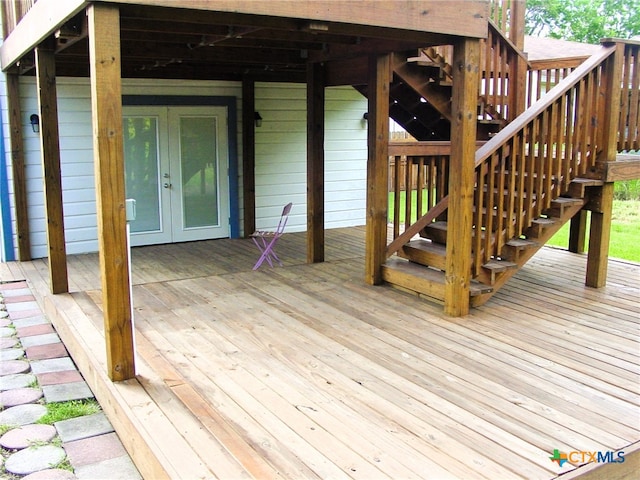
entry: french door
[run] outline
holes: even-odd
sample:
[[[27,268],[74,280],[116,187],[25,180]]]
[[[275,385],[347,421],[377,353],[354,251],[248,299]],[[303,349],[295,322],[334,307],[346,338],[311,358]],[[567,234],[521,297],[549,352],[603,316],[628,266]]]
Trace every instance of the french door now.
[[[222,107],[125,107],[123,113],[126,197],[136,199],[136,217],[130,224],[132,245],[144,245],[229,237],[229,225],[227,109]]]

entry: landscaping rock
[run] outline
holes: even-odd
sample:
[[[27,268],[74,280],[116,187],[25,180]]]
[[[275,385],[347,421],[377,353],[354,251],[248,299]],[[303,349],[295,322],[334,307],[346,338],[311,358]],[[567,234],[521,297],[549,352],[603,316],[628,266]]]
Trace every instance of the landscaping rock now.
[[[9,472],[18,475],[26,475],[43,470],[52,468],[62,462],[66,456],[65,451],[60,447],[52,445],[43,445],[27,448],[19,451],[9,456],[5,462],[5,469]]]
[[[25,373],[30,370],[30,366],[28,362],[21,360],[7,360],[0,363],[0,375],[12,375],[16,374]]]
[[[8,390],[0,393],[0,407],[5,408],[14,406],[34,403],[44,396],[42,390],[38,388],[17,388],[19,389]]]
[[[21,374],[7,375],[0,377],[0,391],[19,388],[24,388],[36,383],[36,379],[35,375],[28,373],[30,374]]]
[[[44,405],[30,404],[28,405],[21,405],[9,408],[1,412],[0,413],[0,425],[11,425],[20,426],[34,423],[41,418],[47,413],[47,409]]]
[[[6,449],[13,450],[21,450],[30,446],[36,443],[48,442],[56,436],[57,432],[54,426],[48,425],[41,425],[33,424],[10,430],[0,438],[0,445]]]
[[[36,472],[21,478],[23,480],[77,480],[77,477],[71,472],[67,470],[59,469],[47,469]]]

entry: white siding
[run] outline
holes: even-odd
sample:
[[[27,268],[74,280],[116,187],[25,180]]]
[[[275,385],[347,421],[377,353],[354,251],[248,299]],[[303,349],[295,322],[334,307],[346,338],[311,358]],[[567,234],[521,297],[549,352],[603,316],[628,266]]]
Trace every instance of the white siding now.
[[[271,227],[276,223],[283,205],[291,200],[295,205],[290,223],[290,231],[300,231],[306,229],[306,88],[301,84],[256,84],[256,108],[264,118],[262,126],[256,130],[256,221],[259,228]],[[88,79],[59,78],[57,82],[59,111],[61,160],[67,253],[73,254],[97,251],[97,234],[93,163],[90,92]],[[367,104],[365,99],[350,87],[327,89],[326,138],[325,144],[326,166],[326,228],[364,224],[365,217],[366,126],[361,119]],[[22,78],[21,85],[22,130],[25,138],[25,158],[27,174],[28,203],[32,244],[31,255],[35,258],[47,256],[42,173],[38,136],[31,131],[29,116],[37,111],[36,86],[33,78]],[[205,82],[124,80],[122,92],[126,95],[187,95],[232,96],[237,97],[239,174],[242,172],[241,117],[241,85],[236,82]],[[3,103],[2,112],[9,166],[10,158],[4,79],[2,75]],[[8,172],[11,192],[11,171],[10,167]],[[242,177],[239,182],[241,193]]]
[[[291,201],[294,205],[287,229],[291,231],[306,231],[306,86],[276,83],[256,83],[256,108],[263,118],[262,126],[256,129],[256,223],[258,228],[272,228],[277,222],[282,210],[282,206]],[[367,137],[367,124],[362,120],[367,108],[367,100],[351,87],[333,87],[326,90],[325,109],[325,229],[365,224]]]

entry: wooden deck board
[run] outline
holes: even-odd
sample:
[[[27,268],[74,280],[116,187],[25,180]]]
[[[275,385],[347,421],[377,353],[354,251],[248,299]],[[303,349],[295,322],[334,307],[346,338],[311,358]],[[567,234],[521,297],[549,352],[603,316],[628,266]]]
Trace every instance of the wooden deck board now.
[[[610,261],[608,287],[596,290],[584,287],[585,256],[545,248],[490,301],[464,318],[445,318],[441,307],[387,286],[372,287],[364,284],[363,229],[327,230],[326,263],[306,265],[305,234],[286,234],[277,248],[286,267],[251,271],[258,252],[248,240],[225,240],[136,248],[133,253],[134,302],[140,372],[134,398],[118,408],[131,408],[129,428],[120,418],[115,429],[140,428],[142,438],[154,428],[141,423],[148,414],[178,447],[167,445],[155,434],[148,450],[159,458],[147,468],[155,473],[164,462],[169,476],[180,470],[179,451],[193,459],[192,474],[208,471],[220,478],[513,478],[552,479],[578,465],[558,466],[549,459],[554,450],[603,451],[625,449],[640,440],[640,265]],[[102,329],[100,285],[95,255],[69,256],[72,295],[54,296],[46,294],[47,267],[44,261],[9,264],[0,270],[1,276],[23,273],[47,304],[74,304],[73,327],[60,329],[66,335],[87,333],[88,337],[72,343],[100,350],[100,355],[72,350],[81,365],[104,358],[104,346],[97,340]]]

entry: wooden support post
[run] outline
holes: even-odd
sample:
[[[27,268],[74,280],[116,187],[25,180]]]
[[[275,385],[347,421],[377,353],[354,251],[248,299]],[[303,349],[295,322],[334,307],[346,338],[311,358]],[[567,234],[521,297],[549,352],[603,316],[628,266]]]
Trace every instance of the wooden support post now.
[[[11,73],[7,73],[7,101],[11,149],[11,156],[15,209],[16,231],[19,261],[31,261],[30,244],[30,236],[28,210],[28,197],[27,193],[24,151],[21,116],[19,84],[19,75]],[[30,134],[37,135],[35,132]]]
[[[599,93],[603,110],[598,121],[598,128],[602,142],[601,148],[598,152],[597,162],[612,162],[616,160],[617,152],[617,140],[622,78],[622,68],[624,60],[624,43],[618,43],[616,50],[608,62],[602,73],[603,77]],[[601,187],[600,198],[600,209],[591,212],[591,219],[586,277],[586,285],[592,287],[599,288],[606,285],[614,187],[613,182],[608,182]]]
[[[388,148],[389,140],[389,92],[391,80],[391,55],[382,55],[377,57],[370,57],[369,66],[368,99],[368,142],[367,187],[366,236],[365,257],[365,282],[373,285],[382,283],[382,266],[386,260],[386,256],[388,209],[388,186],[389,164]]]
[[[525,21],[526,5],[526,0],[512,0],[511,4],[510,21],[510,27],[509,38],[514,45],[520,50],[524,50],[524,44],[526,20]]]
[[[89,42],[93,131],[94,135],[94,153],[99,249],[108,375],[114,381],[127,380],[135,375],[133,338],[126,230],[123,135],[122,119],[119,10],[115,6],[98,3],[88,6]]]
[[[307,68],[307,263],[316,263],[324,261],[324,247],[325,243],[324,228],[324,130],[325,104],[324,67],[317,63],[310,63]]]
[[[255,82],[251,79],[243,79],[242,86],[242,131],[243,153],[243,185],[244,237],[246,238],[254,232],[256,228],[255,219],[255,115],[256,111],[255,106]]]
[[[55,294],[68,292],[68,279],[65,238],[59,139],[56,82],[54,49],[43,44],[35,49],[37,83],[40,118],[40,143],[43,166],[45,207],[47,224],[48,262],[51,293]]]
[[[587,215],[587,210],[581,210],[571,219],[570,228],[568,251],[581,254],[585,252],[586,229]]]
[[[471,275],[472,225],[474,186],[474,165],[476,145],[476,114],[479,80],[478,76],[479,54],[479,41],[475,39],[462,39],[454,45],[453,70],[451,148],[449,186],[448,228],[446,249],[445,292],[444,306],[445,314],[452,316],[462,316],[468,313],[470,304],[469,291]]]

